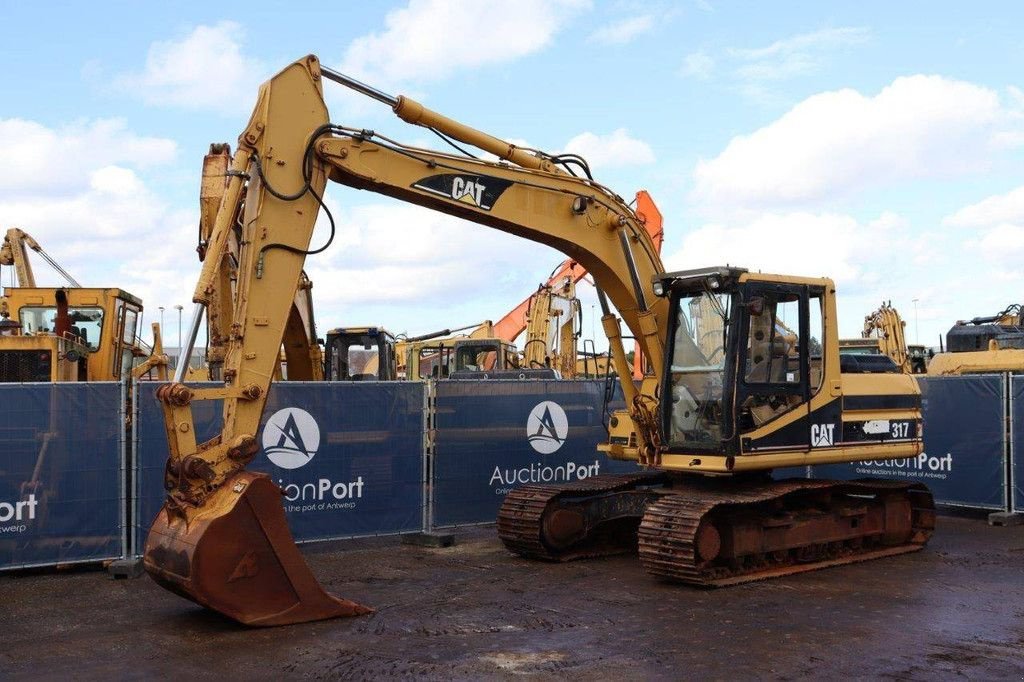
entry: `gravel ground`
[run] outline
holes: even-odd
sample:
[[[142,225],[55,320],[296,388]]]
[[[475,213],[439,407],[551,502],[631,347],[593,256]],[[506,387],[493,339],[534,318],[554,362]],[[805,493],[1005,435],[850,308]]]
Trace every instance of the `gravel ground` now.
[[[729,679],[878,678],[907,680],[1021,678],[1024,674],[1024,527],[992,528],[979,519],[943,516],[929,548],[914,554],[718,590],[702,590],[661,583],[645,575],[634,556],[557,565],[530,562],[508,555],[489,527],[461,531],[455,548],[439,549],[408,546],[391,537],[305,547],[310,566],[330,591],[377,608],[371,616],[272,629],[248,630],[162,590],[147,578],[114,581],[98,570],[0,574],[0,679],[79,678],[150,679],[155,677],[245,679],[320,678],[424,678],[465,679],[534,677],[580,679]]]

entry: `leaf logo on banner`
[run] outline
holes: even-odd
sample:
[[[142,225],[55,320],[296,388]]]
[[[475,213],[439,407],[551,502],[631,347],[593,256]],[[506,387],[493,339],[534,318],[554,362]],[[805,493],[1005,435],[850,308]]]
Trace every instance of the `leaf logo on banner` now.
[[[542,454],[551,454],[558,450],[566,440],[568,433],[568,420],[566,414],[559,404],[552,401],[544,401],[534,407],[527,420],[527,433],[528,441],[534,450]]]
[[[272,463],[281,468],[288,469],[296,469],[308,463],[317,452],[320,441],[320,429],[315,419],[307,412],[299,408],[291,407],[280,410],[271,416],[263,430],[262,439],[263,449]]]

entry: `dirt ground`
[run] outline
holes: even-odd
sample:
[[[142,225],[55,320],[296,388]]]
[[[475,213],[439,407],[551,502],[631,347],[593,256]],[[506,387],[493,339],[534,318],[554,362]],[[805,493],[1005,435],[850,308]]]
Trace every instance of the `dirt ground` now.
[[[247,630],[160,589],[150,579],[114,580],[97,570],[65,573],[0,574],[0,679],[79,678],[150,679],[154,677],[244,679],[321,678],[403,678],[482,679],[531,676],[576,679],[790,679],[843,677],[930,680],[940,678],[1003,679],[1024,677],[1024,527],[991,528],[981,519],[943,516],[930,546],[920,553],[708,592],[659,582],[645,575],[634,556],[557,565],[528,562],[505,553],[492,527],[461,531],[457,547],[442,549],[411,547],[389,537],[305,548],[312,569],[331,592],[377,607],[371,616],[274,629]]]

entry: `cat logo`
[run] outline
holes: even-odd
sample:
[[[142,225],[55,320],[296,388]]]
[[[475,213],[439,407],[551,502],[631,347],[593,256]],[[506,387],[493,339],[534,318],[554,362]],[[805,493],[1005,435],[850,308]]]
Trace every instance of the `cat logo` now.
[[[320,431],[316,420],[307,412],[299,408],[291,407],[280,410],[270,417],[262,433],[262,445],[267,456],[276,466],[286,469],[296,469],[308,463],[316,453],[320,443]]]
[[[527,431],[528,441],[534,450],[542,454],[551,454],[558,450],[564,443],[568,434],[568,420],[565,412],[558,403],[551,401],[544,401],[534,407],[527,420]]]
[[[511,186],[512,182],[504,179],[487,176],[446,173],[426,177],[414,183],[412,187],[416,189],[486,211],[490,211],[494,204],[507,188]]]
[[[811,424],[811,447],[832,447],[834,444],[834,424]]]
[[[483,184],[457,176],[452,179],[452,198],[457,200],[477,206],[481,206],[483,194],[486,188]]]

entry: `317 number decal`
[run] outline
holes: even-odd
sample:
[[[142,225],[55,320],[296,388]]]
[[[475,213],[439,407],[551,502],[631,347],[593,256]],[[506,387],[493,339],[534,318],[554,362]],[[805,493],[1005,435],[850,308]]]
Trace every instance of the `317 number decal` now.
[[[911,423],[907,421],[902,422],[892,422],[890,430],[891,437],[895,439],[903,439],[909,437]]]

